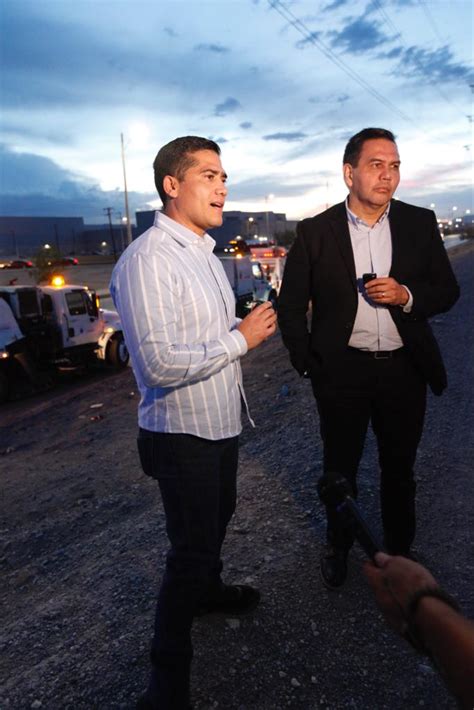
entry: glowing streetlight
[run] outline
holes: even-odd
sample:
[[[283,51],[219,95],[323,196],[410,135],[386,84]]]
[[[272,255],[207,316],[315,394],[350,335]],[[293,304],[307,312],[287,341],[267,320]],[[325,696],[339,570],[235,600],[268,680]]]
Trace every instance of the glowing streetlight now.
[[[129,138],[131,143],[133,143],[134,148],[139,149],[144,148],[148,146],[150,130],[149,132],[149,126],[142,122],[135,122],[127,129],[127,134]]]
[[[253,225],[254,219],[253,217],[249,217],[247,218],[246,227],[246,233],[248,239],[250,236],[251,230]]]
[[[44,249],[47,250],[51,249],[51,248],[50,244],[46,243],[44,245]]]

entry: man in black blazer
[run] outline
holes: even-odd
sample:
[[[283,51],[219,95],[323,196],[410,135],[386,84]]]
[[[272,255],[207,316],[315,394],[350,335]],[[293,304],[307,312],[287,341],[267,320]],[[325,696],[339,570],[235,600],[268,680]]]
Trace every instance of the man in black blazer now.
[[[370,421],[377,440],[381,473],[381,506],[385,548],[389,553],[409,556],[415,533],[415,482],[413,469],[424,420],[427,383],[438,396],[446,386],[447,378],[439,349],[427,319],[452,307],[459,295],[459,289],[444,248],[433,212],[391,199],[399,183],[400,158],[393,134],[385,129],[367,128],[350,138],[343,157],[343,176],[349,192],[346,202],[334,206],[319,215],[299,222],[296,241],[289,252],[279,299],[279,326],[292,363],[300,375],[309,377],[317,403],[324,449],[324,470],[344,474],[357,496],[356,475]],[[322,581],[331,589],[343,584],[347,574],[347,555],[353,540],[348,532],[339,526],[336,514],[328,508],[327,545],[321,560]],[[311,303],[311,331],[308,330],[307,305]]]

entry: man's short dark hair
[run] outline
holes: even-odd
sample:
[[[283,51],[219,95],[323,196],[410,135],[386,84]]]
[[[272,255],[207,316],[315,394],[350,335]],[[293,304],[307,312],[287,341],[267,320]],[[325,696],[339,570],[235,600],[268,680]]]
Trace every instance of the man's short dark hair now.
[[[343,158],[343,164],[348,163],[354,167],[356,167],[358,163],[363,145],[367,140],[376,139],[385,139],[390,141],[396,143],[394,134],[389,130],[381,128],[365,128],[358,133],[351,137],[346,146]]]
[[[166,193],[163,188],[163,180],[166,175],[171,175],[175,177],[180,181],[183,179],[186,171],[196,163],[191,154],[201,150],[210,150],[220,155],[220,147],[212,140],[196,136],[183,136],[175,139],[164,146],[160,149],[153,163],[155,184],[164,206],[168,198]]]

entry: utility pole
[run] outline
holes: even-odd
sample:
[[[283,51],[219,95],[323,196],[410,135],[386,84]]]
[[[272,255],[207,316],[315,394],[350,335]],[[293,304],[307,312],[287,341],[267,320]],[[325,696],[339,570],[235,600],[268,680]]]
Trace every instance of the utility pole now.
[[[114,260],[115,263],[117,260],[116,247],[115,242],[115,238],[112,224],[111,215],[113,211],[113,208],[109,207],[105,208],[103,208],[103,211],[107,214],[109,225],[110,236],[112,245]]]
[[[124,222],[122,218],[122,213],[118,211],[117,215],[117,219],[120,226],[120,250],[122,253],[125,249],[127,245],[126,238],[126,236],[124,232]]]
[[[124,191],[125,211],[127,230],[127,245],[131,244],[132,240],[132,233],[129,213],[128,196],[127,181],[126,176],[125,157],[125,153],[123,133],[121,133],[121,152],[123,173],[124,183]]]

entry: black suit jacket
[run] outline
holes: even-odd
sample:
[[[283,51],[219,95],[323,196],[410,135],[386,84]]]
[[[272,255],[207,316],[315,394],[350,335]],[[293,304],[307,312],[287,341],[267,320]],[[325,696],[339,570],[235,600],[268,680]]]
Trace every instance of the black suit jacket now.
[[[306,219],[298,224],[297,237],[288,255],[279,300],[279,326],[293,365],[300,374],[309,371],[312,377],[317,377],[318,371],[348,345],[357,311],[358,294],[356,274],[345,205],[341,203],[312,218]],[[404,344],[417,367],[435,394],[441,394],[447,383],[446,374],[439,348],[428,322],[431,316],[448,310],[459,298],[459,289],[438,230],[435,216],[432,211],[393,200],[389,212],[389,218],[392,242],[392,265],[389,275],[410,289],[413,296],[413,306],[410,313],[404,313],[400,306],[390,306],[390,311]],[[310,301],[312,305],[311,332],[308,331],[307,310]]]

